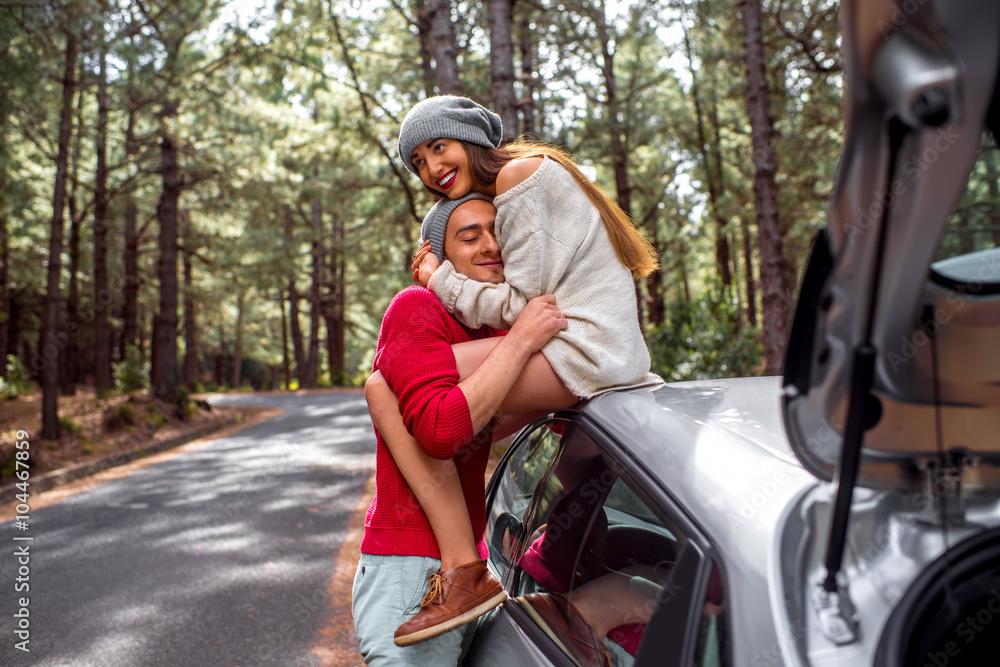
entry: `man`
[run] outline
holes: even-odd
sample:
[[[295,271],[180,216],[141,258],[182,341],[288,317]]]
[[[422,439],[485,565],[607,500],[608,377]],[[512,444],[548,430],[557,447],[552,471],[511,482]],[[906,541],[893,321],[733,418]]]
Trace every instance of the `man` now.
[[[383,320],[373,366],[398,399],[399,411],[422,450],[434,458],[453,460],[453,472],[461,481],[460,493],[448,506],[466,506],[480,560],[489,554],[482,538],[486,523],[484,479],[492,435],[486,427],[527,362],[566,322],[550,295],[534,299],[478,369],[460,382],[451,345],[502,334],[487,327],[471,331],[453,317],[429,290],[414,285],[400,292],[392,301]],[[383,434],[377,430],[376,495],[369,509],[353,594],[355,629],[363,657],[368,665],[455,665],[460,655],[465,628],[458,628],[418,644],[402,647],[395,645],[392,633],[419,609],[432,574],[439,573],[437,597],[460,608],[505,593],[481,561],[443,572],[438,545],[424,512],[388,448]],[[493,229],[495,210],[488,197],[474,193],[457,200],[443,200],[430,210],[421,233],[463,274],[481,282],[503,282],[503,264]],[[448,485],[427,489],[413,485],[420,494],[445,493]]]

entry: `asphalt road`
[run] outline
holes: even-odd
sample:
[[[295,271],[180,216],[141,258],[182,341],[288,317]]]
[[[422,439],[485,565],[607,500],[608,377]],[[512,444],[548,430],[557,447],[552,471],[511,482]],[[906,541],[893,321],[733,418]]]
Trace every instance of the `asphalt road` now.
[[[375,438],[361,394],[222,396],[217,402],[279,406],[285,410],[280,416],[87,491],[31,513],[28,531],[19,530],[12,520],[0,525],[0,663],[3,667],[25,665],[70,665],[77,667],[319,665],[309,651],[327,615],[327,588],[346,529],[374,462]],[[29,654],[17,649],[20,600],[27,596]],[[19,569],[27,559],[27,580],[18,583]],[[27,582],[30,592],[14,590]],[[28,556],[14,554],[27,545]],[[32,541],[14,541],[29,535]]]

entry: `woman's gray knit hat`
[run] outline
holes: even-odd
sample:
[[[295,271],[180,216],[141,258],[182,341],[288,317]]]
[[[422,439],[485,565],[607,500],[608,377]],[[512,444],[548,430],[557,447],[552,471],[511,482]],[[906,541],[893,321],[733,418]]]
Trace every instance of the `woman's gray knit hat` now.
[[[431,247],[433,252],[442,263],[445,261],[444,250],[446,232],[449,219],[457,207],[471,200],[479,199],[493,203],[490,196],[475,192],[471,192],[463,197],[453,200],[445,198],[439,201],[429,210],[424,219],[421,229],[421,244],[428,239],[431,241]]]
[[[401,126],[398,144],[399,155],[407,168],[414,174],[419,174],[411,159],[414,149],[422,143],[439,138],[457,139],[489,148],[498,147],[503,137],[501,120],[499,116],[468,98],[456,96],[443,95],[425,99],[414,106],[407,114]]]

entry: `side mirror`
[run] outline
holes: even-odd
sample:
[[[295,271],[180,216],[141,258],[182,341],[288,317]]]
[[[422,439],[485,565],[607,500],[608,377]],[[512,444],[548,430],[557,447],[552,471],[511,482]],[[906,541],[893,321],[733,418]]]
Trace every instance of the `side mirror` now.
[[[490,544],[491,556],[503,562],[505,566],[510,567],[515,564],[515,557],[518,541],[522,532],[522,523],[517,517],[508,512],[504,512],[499,515],[494,525]]]

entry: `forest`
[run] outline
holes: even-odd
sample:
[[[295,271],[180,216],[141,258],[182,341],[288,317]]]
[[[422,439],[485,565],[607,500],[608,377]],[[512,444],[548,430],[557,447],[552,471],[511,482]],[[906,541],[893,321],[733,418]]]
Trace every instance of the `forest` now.
[[[133,384],[168,404],[201,391],[290,389],[362,384],[369,373],[382,314],[394,294],[413,282],[408,264],[419,242],[419,223],[433,200],[395,155],[399,123],[412,104],[433,94],[463,94],[500,113],[507,136],[525,135],[566,149],[646,234],[660,255],[660,269],[635,285],[654,371],[668,380],[780,373],[790,311],[812,237],[825,221],[843,132],[837,7],[833,0],[208,0],[0,0],[0,360],[0,394],[41,387],[43,439],[59,438],[58,398],[89,384],[106,393]]]

